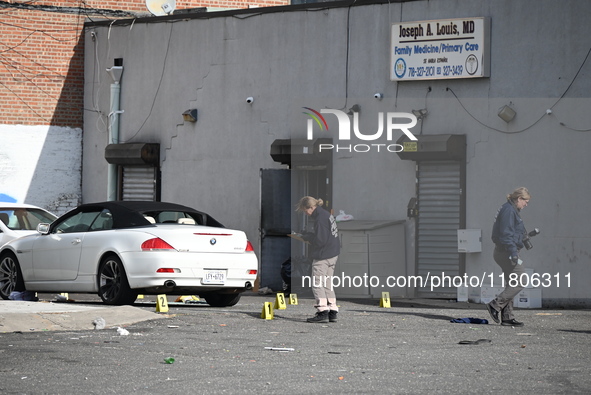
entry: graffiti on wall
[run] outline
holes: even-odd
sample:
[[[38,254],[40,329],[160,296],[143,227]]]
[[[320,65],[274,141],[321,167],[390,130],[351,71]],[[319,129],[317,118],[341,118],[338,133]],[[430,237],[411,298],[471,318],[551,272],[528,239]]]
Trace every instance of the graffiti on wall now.
[[[16,199],[11,196],[7,195],[3,193],[0,193],[0,202],[12,203],[16,203],[17,201]]]

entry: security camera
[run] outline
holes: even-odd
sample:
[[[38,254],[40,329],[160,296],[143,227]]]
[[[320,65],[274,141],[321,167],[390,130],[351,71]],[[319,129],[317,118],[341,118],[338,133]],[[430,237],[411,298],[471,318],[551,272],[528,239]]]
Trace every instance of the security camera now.
[[[254,98],[252,97],[248,97],[247,96],[246,101],[248,104],[252,104],[254,100]]]
[[[383,94],[381,93],[375,93],[374,96],[375,99],[380,100],[383,98]]]

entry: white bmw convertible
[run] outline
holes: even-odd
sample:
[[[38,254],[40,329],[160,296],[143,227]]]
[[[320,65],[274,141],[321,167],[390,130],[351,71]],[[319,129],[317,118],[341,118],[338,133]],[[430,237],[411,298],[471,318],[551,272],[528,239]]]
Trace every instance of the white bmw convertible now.
[[[13,291],[97,293],[106,304],[132,304],[140,294],[200,295],[212,306],[232,306],[238,302],[242,292],[252,288],[257,275],[258,261],[251,244],[243,231],[228,229],[207,214],[178,204],[144,201],[119,201],[87,204],[82,205],[59,218],[51,224],[39,224],[35,234],[10,241],[0,249],[0,296],[6,300]]]

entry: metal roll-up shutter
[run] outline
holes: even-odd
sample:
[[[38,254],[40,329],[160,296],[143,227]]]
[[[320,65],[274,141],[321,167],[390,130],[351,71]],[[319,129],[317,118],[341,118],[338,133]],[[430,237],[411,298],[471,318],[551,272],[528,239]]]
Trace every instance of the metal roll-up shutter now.
[[[121,166],[121,182],[121,200],[132,201],[132,200],[151,201],[157,201],[157,180],[156,167],[152,166]]]
[[[460,275],[461,264],[457,244],[457,230],[461,228],[462,222],[463,196],[461,170],[461,161],[420,161],[418,165],[418,193],[417,242],[417,274],[423,278],[423,287],[417,287],[417,297],[456,297],[457,293],[456,288],[444,279]],[[441,282],[438,286],[430,280],[437,276]]]

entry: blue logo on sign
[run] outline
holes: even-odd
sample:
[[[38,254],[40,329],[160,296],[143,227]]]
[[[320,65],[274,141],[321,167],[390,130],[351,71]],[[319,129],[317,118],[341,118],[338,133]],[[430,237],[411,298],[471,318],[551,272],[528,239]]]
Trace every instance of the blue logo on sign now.
[[[407,67],[406,68],[406,63],[403,58],[398,58],[400,59],[397,59],[394,65],[394,71],[397,77],[400,78],[404,77]]]

